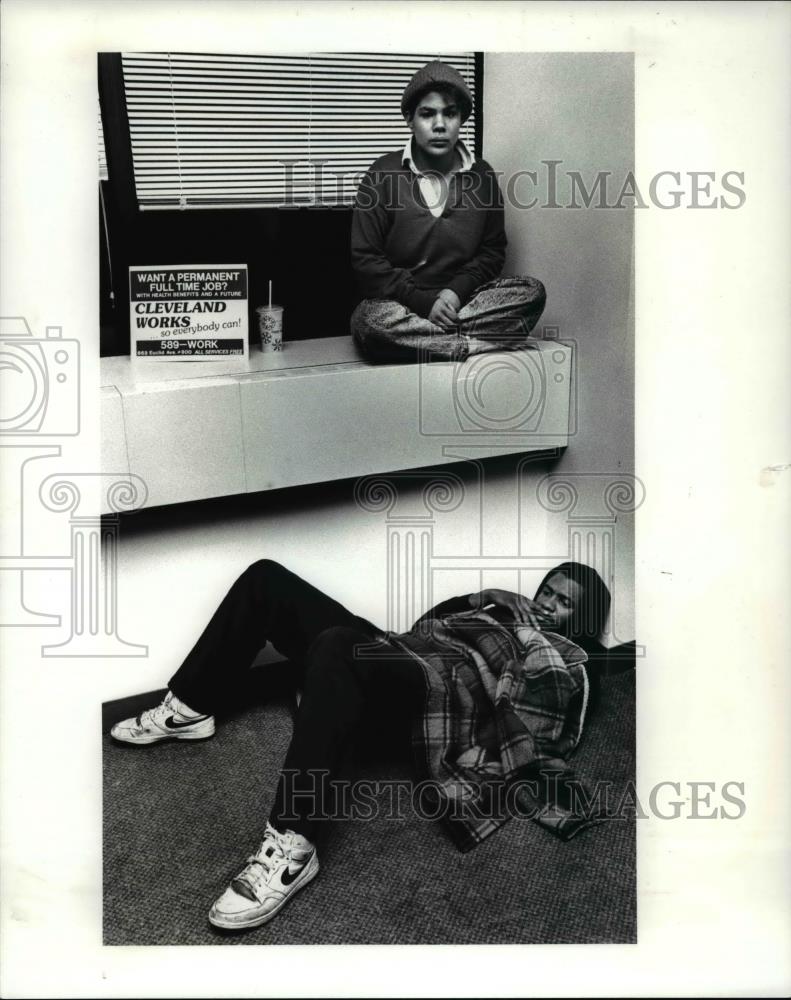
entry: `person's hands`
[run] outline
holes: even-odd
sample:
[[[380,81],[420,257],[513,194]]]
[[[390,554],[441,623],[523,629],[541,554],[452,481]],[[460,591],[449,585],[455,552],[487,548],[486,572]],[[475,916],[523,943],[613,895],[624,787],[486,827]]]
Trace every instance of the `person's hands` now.
[[[555,618],[542,610],[536,602],[527,598],[522,595],[498,589],[488,589],[475,594],[471,594],[469,599],[472,606],[476,608],[482,608],[489,604],[493,604],[508,609],[517,621],[538,628],[544,627],[549,628],[555,624]]]
[[[452,289],[444,288],[437,295],[450,305],[456,313],[461,307],[461,301],[458,295]]]
[[[457,326],[458,322],[458,317],[456,308],[443,297],[441,292],[433,303],[428,319],[433,324],[447,330]]]

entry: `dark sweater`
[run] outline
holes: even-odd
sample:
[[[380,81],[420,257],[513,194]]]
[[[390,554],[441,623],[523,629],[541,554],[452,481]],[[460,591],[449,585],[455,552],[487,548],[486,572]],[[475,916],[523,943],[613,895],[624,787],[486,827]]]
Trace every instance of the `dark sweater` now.
[[[352,222],[351,251],[353,269],[363,298],[395,299],[420,316],[427,317],[439,291],[451,288],[464,305],[478,286],[499,276],[504,265],[506,242],[503,201],[495,174],[485,160],[476,160],[469,171],[453,173],[447,201],[442,216],[434,217],[421,197],[417,176],[402,161],[402,151],[396,151],[382,156],[374,162],[359,187]]]

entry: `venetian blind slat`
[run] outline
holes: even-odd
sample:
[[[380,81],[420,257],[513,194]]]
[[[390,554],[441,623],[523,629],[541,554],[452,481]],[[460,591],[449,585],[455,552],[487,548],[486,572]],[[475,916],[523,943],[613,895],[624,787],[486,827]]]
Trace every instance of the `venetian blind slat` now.
[[[378,155],[403,146],[409,134],[400,113],[400,96],[412,73],[431,59],[440,58],[456,67],[474,92],[474,53],[340,53],[253,55],[173,53],[123,53],[122,60],[137,198],[141,209],[277,206],[299,204],[352,204],[361,176]],[[461,137],[471,148],[475,145],[474,119],[462,126]]]
[[[108,181],[108,172],[102,119],[101,116],[101,108],[97,101],[98,127],[98,134],[97,138],[98,144],[98,159],[99,181]]]

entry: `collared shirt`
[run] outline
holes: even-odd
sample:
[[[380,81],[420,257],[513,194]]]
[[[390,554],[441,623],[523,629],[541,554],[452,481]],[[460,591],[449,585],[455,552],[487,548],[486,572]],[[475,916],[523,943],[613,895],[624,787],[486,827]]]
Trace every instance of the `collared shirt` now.
[[[410,168],[417,177],[421,195],[429,210],[434,217],[441,216],[445,208],[449,191],[449,184],[445,177],[434,174],[425,174],[420,171],[415,164],[412,155],[412,136],[407,140],[402,157],[402,163]],[[456,172],[468,172],[472,166],[474,159],[467,146],[462,140],[458,140],[455,149],[461,159],[461,167]]]

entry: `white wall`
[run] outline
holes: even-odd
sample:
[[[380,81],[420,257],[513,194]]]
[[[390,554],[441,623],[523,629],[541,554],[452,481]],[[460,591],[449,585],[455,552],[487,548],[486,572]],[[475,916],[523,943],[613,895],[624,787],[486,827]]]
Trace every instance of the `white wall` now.
[[[516,200],[523,206],[536,196],[539,204],[529,209],[507,204],[508,255],[505,274],[527,273],[544,281],[549,302],[539,327],[557,327],[561,338],[576,342],[578,429],[555,471],[580,489],[580,501],[572,516],[608,512],[601,496],[607,484],[634,470],[634,404],[633,201],[623,199],[624,208],[549,208],[549,168],[541,161],[558,160],[556,204],[571,204],[571,184],[565,172],[579,171],[590,190],[599,171],[609,171],[607,203],[614,204],[634,163],[634,95],[632,53],[487,53],[484,65],[484,156],[503,176],[503,188],[517,171],[536,171],[538,184],[526,178],[515,185]],[[634,637],[634,515],[616,511],[612,635],[623,641]],[[550,542],[562,543],[569,526],[562,515],[549,518]],[[672,323],[672,301],[656,303]]]
[[[518,457],[488,461],[483,470],[473,461],[430,472],[385,477],[395,484],[399,499],[390,512],[364,510],[354,498],[354,481],[140,512],[124,519],[119,532],[119,633],[126,642],[148,644],[147,657],[108,660],[102,683],[103,701],[164,686],[188,651],[232,581],[251,562],[264,556],[281,562],[355,611],[386,627],[398,627],[398,621],[388,620],[388,533],[432,532],[433,601],[495,585],[532,592],[546,568],[563,558],[565,550],[547,551],[547,514],[535,500],[535,482],[548,471],[546,463],[533,463],[518,476]],[[514,557],[521,551],[525,556],[546,555],[522,571],[479,568],[497,557]],[[449,482],[448,509],[433,509],[424,502],[424,488],[431,482]],[[429,594],[416,595],[414,617],[428,607]]]

